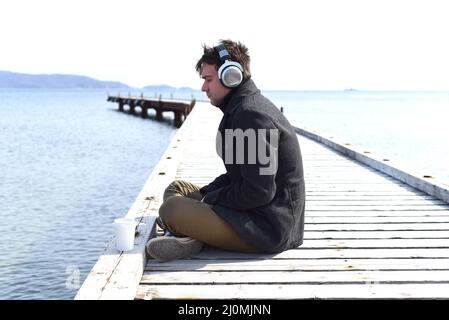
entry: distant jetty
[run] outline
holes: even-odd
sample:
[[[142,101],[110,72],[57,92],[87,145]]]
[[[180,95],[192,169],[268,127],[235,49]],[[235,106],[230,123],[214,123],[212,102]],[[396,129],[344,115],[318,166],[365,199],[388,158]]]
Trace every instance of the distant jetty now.
[[[174,125],[179,128],[185,119],[192,110],[195,105],[196,101],[195,99],[190,100],[180,100],[156,98],[144,98],[143,94],[139,97],[123,97],[119,95],[117,96],[108,96],[107,102],[118,102],[118,110],[121,112],[125,112],[125,106],[128,106],[129,114],[137,114],[136,108],[140,108],[140,114],[142,118],[148,118],[148,109],[154,109],[156,112],[156,120],[162,121],[164,112],[174,112]]]

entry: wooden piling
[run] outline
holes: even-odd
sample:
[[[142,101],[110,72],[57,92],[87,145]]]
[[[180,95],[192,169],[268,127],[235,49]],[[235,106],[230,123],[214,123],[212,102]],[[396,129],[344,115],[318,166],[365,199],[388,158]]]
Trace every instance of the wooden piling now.
[[[174,112],[174,118],[173,125],[179,128],[190,113],[195,105],[196,101],[195,99],[189,100],[173,100],[175,99],[164,100],[161,95],[157,98],[150,99],[145,97],[141,93],[140,97],[132,97],[129,93],[127,98],[124,98],[119,95],[117,96],[108,96],[107,101],[118,103],[118,109],[121,113],[125,111],[125,105],[129,106],[129,113],[136,115],[136,107],[139,107],[141,111],[139,115],[143,118],[148,118],[148,109],[154,109],[156,112],[156,120],[161,122],[164,118],[162,113],[166,112]]]

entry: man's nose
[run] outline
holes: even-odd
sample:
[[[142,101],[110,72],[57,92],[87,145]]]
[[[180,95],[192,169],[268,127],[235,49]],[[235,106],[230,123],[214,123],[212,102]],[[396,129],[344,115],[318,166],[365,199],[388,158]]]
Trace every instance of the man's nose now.
[[[204,93],[205,92],[207,91],[207,84],[204,82],[201,89]]]

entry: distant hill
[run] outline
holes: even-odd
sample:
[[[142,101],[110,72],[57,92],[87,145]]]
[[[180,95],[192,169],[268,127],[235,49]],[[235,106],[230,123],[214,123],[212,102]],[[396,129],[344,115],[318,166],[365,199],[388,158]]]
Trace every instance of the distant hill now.
[[[198,91],[194,89],[189,87],[182,87],[178,88],[167,85],[150,85],[143,87],[144,90],[156,92],[189,92]]]
[[[102,81],[91,78],[90,77],[74,75],[52,74],[42,74],[36,75],[19,73],[4,71],[0,71],[0,88],[53,88],[57,89],[62,88],[97,89],[105,88],[112,89],[127,89],[131,87],[123,83],[110,81]]]

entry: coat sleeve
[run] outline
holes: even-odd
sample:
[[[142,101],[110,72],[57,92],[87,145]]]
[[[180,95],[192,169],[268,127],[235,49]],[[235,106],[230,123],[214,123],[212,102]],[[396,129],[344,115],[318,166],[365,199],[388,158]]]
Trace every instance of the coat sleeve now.
[[[207,194],[208,193],[228,185],[230,184],[230,181],[227,173],[226,173],[219,176],[213,181],[200,189],[200,192],[203,196]]]
[[[230,148],[238,149],[238,142],[229,144],[229,138],[224,137],[223,142],[225,146],[224,151],[223,158],[227,167],[232,166],[237,166],[233,171],[238,172],[239,177],[236,179],[231,179],[230,184],[210,192],[205,197],[203,201],[210,204],[222,206],[237,210],[247,210],[263,206],[271,202],[275,195],[276,191],[275,179],[278,165],[277,160],[279,137],[279,132],[269,117],[259,112],[251,111],[242,111],[234,118],[231,131],[237,132],[238,128],[242,132],[249,133],[254,132],[255,136],[255,140],[247,139],[243,145],[244,157],[243,163],[239,163],[235,158],[238,151],[234,150],[234,160],[229,163],[230,159],[226,160]],[[251,162],[250,159],[251,153],[253,157]]]

